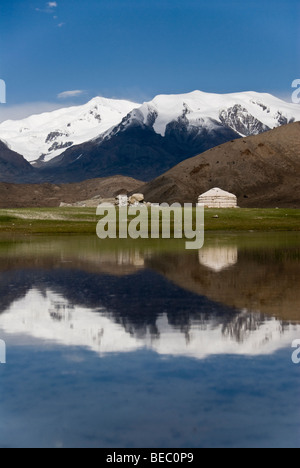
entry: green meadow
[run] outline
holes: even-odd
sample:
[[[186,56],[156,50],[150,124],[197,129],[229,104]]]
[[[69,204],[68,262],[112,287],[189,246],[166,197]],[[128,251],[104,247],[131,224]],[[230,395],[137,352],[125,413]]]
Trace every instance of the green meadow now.
[[[94,234],[96,231],[96,226],[101,217],[96,217],[96,210],[93,208],[64,208],[42,209],[4,209],[0,210],[0,234],[24,235],[39,234]],[[300,210],[292,209],[205,209],[205,231],[219,231],[236,232],[240,231],[269,232],[292,231],[300,231]]]

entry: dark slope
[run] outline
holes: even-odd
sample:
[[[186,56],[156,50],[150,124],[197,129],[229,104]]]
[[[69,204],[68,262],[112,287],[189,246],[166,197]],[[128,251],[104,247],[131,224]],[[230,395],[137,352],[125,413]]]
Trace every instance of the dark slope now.
[[[215,146],[239,137],[233,130],[219,126],[217,130],[209,132],[205,128],[189,133],[183,124],[175,123],[170,124],[165,137],[157,134],[151,127],[134,123],[123,131],[119,129],[108,139],[102,139],[82,144],[71,148],[55,159],[39,168],[40,177],[45,181],[59,183],[76,182],[91,178],[112,176],[118,174],[148,181],[158,176],[183,160]]]
[[[33,182],[37,174],[34,168],[19,154],[9,149],[7,145],[0,140],[0,182],[13,182],[18,183],[25,182]]]

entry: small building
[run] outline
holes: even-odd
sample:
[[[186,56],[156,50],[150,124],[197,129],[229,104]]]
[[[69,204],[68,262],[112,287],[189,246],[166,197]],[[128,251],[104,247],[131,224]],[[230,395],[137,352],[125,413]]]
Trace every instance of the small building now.
[[[199,196],[198,203],[199,205],[203,205],[208,208],[237,208],[237,198],[235,195],[225,191],[219,188],[214,188]]]
[[[119,194],[121,195],[118,195],[117,199],[117,203],[119,207],[127,207],[128,205],[128,197],[129,196],[125,195]]]

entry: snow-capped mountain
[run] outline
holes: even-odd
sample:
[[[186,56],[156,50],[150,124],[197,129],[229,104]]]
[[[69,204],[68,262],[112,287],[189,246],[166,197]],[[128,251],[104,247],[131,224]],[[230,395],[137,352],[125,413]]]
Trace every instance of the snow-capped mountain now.
[[[252,92],[219,95],[196,91],[188,94],[174,95],[161,95],[142,105],[126,101],[120,101],[96,98],[84,106],[74,107],[32,117],[19,122],[9,121],[0,124],[0,138],[6,142],[10,148],[22,155],[37,168],[39,181],[60,182],[77,182],[87,179],[117,175],[129,176],[141,180],[150,181],[183,161],[229,141],[243,137],[258,134],[295,121],[300,121],[300,106],[285,102],[271,95]]]
[[[198,91],[189,94],[157,96],[154,100],[134,109],[118,124],[92,141],[70,148],[42,168],[43,175],[50,181],[74,182],[93,177],[104,177],[119,174],[134,177],[141,180],[151,180],[185,160],[229,141],[250,135],[255,135],[285,124],[300,120],[300,106],[287,103],[271,95],[249,92],[225,95],[208,94]]]
[[[70,147],[87,141],[99,136],[110,128],[116,125],[132,110],[140,104],[122,100],[107,99],[99,97],[96,97],[84,105],[62,109],[38,115],[34,115],[22,120],[14,121],[6,121],[0,124],[0,139],[6,142],[11,149],[21,154],[31,163],[33,163],[40,159],[46,162],[59,155]]]
[[[252,92],[219,95],[196,91],[188,94],[176,95],[162,95],[134,110],[124,119],[118,130],[123,130],[133,124],[145,125],[154,129],[156,133],[164,137],[171,131],[178,126],[193,134],[200,129],[206,128],[208,132],[222,125],[234,131],[241,136],[255,135],[292,122],[300,119],[300,109],[298,105],[285,102],[271,95]]]

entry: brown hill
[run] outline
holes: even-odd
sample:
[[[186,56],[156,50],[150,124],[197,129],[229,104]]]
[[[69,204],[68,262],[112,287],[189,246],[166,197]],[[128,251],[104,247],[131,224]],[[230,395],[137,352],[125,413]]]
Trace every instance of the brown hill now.
[[[191,202],[196,203],[199,195],[214,187],[218,187],[237,195],[239,207],[283,207],[300,208],[300,121],[278,128],[266,133],[237,140],[221,145],[193,158],[186,160],[153,181],[140,187],[139,191],[143,192],[147,200],[154,202]]]
[[[142,182],[128,177],[118,176],[114,177],[95,179],[85,181],[80,183],[55,185],[51,184],[18,184],[0,183],[0,208],[42,207],[55,207],[59,206],[61,202],[70,203],[74,203],[78,201],[87,200],[99,195],[105,198],[109,198],[114,197],[121,193],[127,193],[135,191],[141,186]]]

